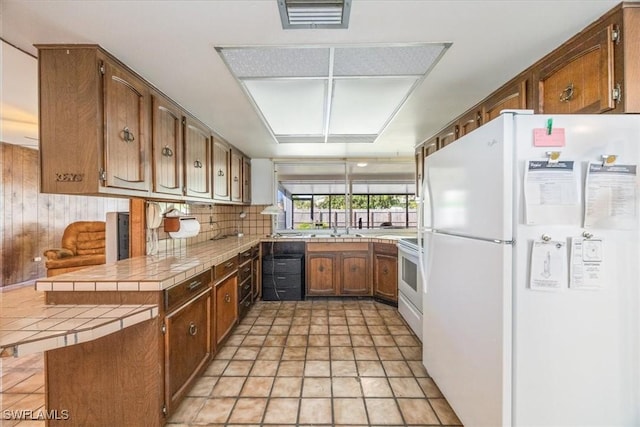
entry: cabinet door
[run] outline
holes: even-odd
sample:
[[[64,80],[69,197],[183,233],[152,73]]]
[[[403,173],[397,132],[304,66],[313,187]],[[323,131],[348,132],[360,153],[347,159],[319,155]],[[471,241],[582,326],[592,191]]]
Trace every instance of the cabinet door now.
[[[494,119],[499,116],[502,110],[511,109],[527,109],[527,87],[528,81],[526,78],[522,78],[511,84],[506,85],[493,94],[483,103],[482,114],[484,123]]]
[[[370,270],[369,265],[369,252],[346,252],[341,254],[341,278],[340,283],[341,287],[340,291],[341,295],[370,295],[371,291],[369,275]]]
[[[242,202],[246,204],[251,204],[251,159],[244,157],[243,156],[242,177],[243,186],[242,191]]]
[[[215,139],[214,142],[214,168],[213,172],[214,190],[214,199],[224,201],[228,201],[231,199],[229,174],[230,162],[230,149],[228,145],[222,141]]]
[[[104,177],[107,186],[139,190],[149,190],[149,184],[146,173],[146,168],[148,149],[149,91],[143,81],[137,78],[132,74],[105,60],[103,64],[104,68],[104,105],[105,129],[104,154],[105,158]]]
[[[600,113],[613,109],[616,105],[613,96],[614,83],[613,32],[613,25],[609,25],[577,47],[567,51],[560,57],[540,70],[538,83],[539,93],[539,109],[542,114]]]
[[[153,191],[158,193],[179,195],[183,195],[183,180],[182,151],[183,147],[182,112],[177,106],[161,95],[155,94],[152,97],[152,128],[153,166]]]
[[[212,198],[211,185],[211,134],[208,128],[190,117],[186,117],[184,121],[185,161],[185,194],[188,196],[193,196],[201,198]]]
[[[194,300],[186,304],[166,317],[165,352],[165,398],[170,414],[188,390],[190,385],[200,371],[209,361],[211,355],[210,322],[211,293],[209,289]]]
[[[463,116],[459,120],[458,124],[459,130],[459,137],[463,136],[469,133],[477,128],[482,125],[482,114],[480,110],[474,109],[469,111]]]
[[[237,276],[234,274],[215,286],[215,293],[216,341],[218,345],[229,335],[235,325],[237,318],[238,301],[237,296]]]
[[[336,295],[338,287],[337,285],[339,278],[337,271],[338,267],[337,253],[310,253],[307,257],[307,295]]]
[[[438,141],[438,147],[439,149],[444,147],[455,141],[459,136],[459,128],[457,124],[454,124],[449,126],[442,131],[437,135]]]
[[[393,302],[397,302],[397,293],[398,289],[397,280],[397,255],[393,255],[380,253],[376,253],[374,256],[374,296],[382,298]]]
[[[242,155],[234,150],[231,150],[231,201],[238,202],[242,202],[242,189],[243,185],[242,180],[242,175],[243,159]]]

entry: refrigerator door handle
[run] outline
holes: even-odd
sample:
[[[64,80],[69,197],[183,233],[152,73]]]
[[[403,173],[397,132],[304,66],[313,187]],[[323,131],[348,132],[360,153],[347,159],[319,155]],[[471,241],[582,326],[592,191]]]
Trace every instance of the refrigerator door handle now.
[[[426,281],[424,265],[423,266],[424,258],[423,236],[424,226],[424,220],[423,216],[424,208],[424,200],[426,184],[426,179],[424,179],[421,186],[420,190],[418,208],[418,230],[417,234],[418,256],[419,270],[421,274],[420,277],[422,281],[423,287],[424,292],[426,293]],[[426,174],[423,175],[426,177]]]

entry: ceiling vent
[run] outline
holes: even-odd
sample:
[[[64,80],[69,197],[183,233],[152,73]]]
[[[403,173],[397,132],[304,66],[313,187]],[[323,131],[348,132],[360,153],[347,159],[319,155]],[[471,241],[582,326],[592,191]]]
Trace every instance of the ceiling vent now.
[[[351,0],[278,0],[278,5],[283,29],[344,29],[348,28]]]

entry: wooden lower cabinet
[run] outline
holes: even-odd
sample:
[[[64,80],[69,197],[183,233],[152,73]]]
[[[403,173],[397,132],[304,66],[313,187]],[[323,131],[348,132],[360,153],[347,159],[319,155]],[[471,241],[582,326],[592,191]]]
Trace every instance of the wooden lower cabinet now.
[[[374,288],[373,292],[374,296],[392,302],[397,303],[398,297],[397,252],[397,247],[392,244],[387,244],[375,243],[373,246],[373,284]]]
[[[238,297],[237,274],[233,274],[215,284],[215,298],[214,308],[215,322],[215,339],[216,345],[220,345],[225,340],[232,330],[236,323],[238,315]]]
[[[364,296],[371,295],[370,276],[370,255],[368,243],[307,243],[306,273],[307,285],[306,296],[350,296],[359,295]]]
[[[196,297],[165,317],[165,402],[169,413],[173,413],[175,409],[186,393],[194,380],[206,366],[211,357],[211,341],[210,336],[211,314],[211,291],[208,287]]]

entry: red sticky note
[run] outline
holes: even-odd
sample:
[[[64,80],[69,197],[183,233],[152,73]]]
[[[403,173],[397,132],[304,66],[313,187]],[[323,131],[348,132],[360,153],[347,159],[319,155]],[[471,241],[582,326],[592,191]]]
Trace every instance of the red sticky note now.
[[[547,134],[547,128],[538,128],[534,130],[534,147],[565,147],[565,128],[553,128],[551,134]]]

